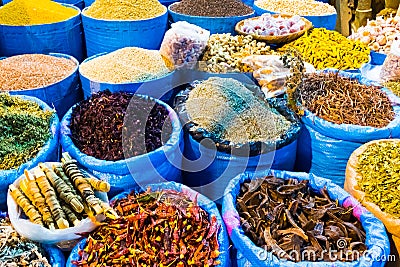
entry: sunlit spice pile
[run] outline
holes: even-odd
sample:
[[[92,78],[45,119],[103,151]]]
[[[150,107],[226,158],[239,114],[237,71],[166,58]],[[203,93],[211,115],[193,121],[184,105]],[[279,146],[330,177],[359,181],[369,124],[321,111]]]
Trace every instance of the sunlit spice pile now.
[[[107,220],[88,237],[85,247],[79,251],[79,260],[72,262],[78,266],[165,266],[177,267],[192,266],[214,266],[220,263],[217,259],[220,253],[218,239],[219,226],[214,215],[210,217],[205,211],[183,193],[172,190],[154,191],[149,190],[140,194],[131,193],[125,197],[117,200],[111,204],[121,218],[116,220]]]
[[[241,16],[249,14],[253,12],[252,8],[246,5],[239,0],[226,0],[222,1],[218,0],[182,0],[171,6],[171,10],[178,13],[194,16],[219,17]]]

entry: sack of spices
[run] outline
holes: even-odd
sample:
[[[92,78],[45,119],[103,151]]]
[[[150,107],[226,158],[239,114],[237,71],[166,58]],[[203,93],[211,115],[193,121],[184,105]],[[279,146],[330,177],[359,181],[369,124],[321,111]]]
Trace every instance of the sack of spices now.
[[[71,108],[64,117],[61,123],[61,143],[63,150],[67,152],[85,168],[95,176],[111,184],[111,190],[108,196],[113,196],[138,184],[146,184],[168,180],[180,181],[180,169],[182,158],[180,150],[183,144],[180,122],[175,112],[165,103],[147,96],[137,95],[131,93],[121,92],[112,93],[107,90],[95,94]],[[151,180],[156,176],[158,180]]]
[[[392,44],[390,51],[383,64],[380,74],[380,80],[383,82],[397,81],[400,80],[400,40],[395,40]]]
[[[384,266],[390,252],[390,243],[383,223],[359,204],[357,201],[341,188],[328,180],[310,174],[271,170],[257,173],[243,173],[232,179],[226,189],[223,201],[222,214],[229,235],[239,255],[238,266],[274,266],[297,267],[301,266],[338,267],[351,267]]]
[[[229,258],[229,241],[223,221],[215,203],[186,186],[172,182],[148,185],[146,189],[137,187],[130,191],[124,192],[110,200],[111,205],[118,213],[121,219],[108,221],[105,225],[101,226],[86,239],[82,240],[72,251],[68,259],[66,267],[81,266],[98,266],[100,262],[109,266],[132,266],[136,265],[145,266],[214,266],[227,267],[231,266]],[[99,249],[105,253],[97,253]]]
[[[57,160],[58,154],[59,120],[54,110],[40,100],[34,97],[24,96],[11,96],[8,94],[4,93],[0,95],[0,208],[5,208],[7,191],[8,185],[14,182],[25,170],[36,166],[39,162],[52,161]]]
[[[210,32],[200,27],[185,21],[179,21],[172,24],[170,29],[165,34],[160,50],[160,54],[176,68],[174,69],[192,69],[196,64],[206,47],[210,34]]]
[[[316,175],[330,179],[340,186],[344,185],[346,164],[352,152],[363,144],[371,140],[400,137],[400,99],[387,89],[376,86],[370,81],[357,74],[346,73],[341,71],[327,70],[326,71],[314,74],[306,74],[300,86],[296,89],[295,98],[303,112],[302,120],[308,132],[299,137],[306,139],[309,133],[309,140],[305,140],[304,145],[310,144],[308,148],[304,147],[301,151],[311,151],[311,167],[310,172]]]
[[[346,172],[346,179],[344,187],[351,195],[359,201],[371,212],[384,223],[389,233],[393,235],[394,242],[398,251],[400,251],[400,209],[399,211],[400,200],[399,196],[400,192],[398,174],[400,170],[399,160],[400,150],[400,139],[384,139],[368,142],[353,152],[348,162]]]

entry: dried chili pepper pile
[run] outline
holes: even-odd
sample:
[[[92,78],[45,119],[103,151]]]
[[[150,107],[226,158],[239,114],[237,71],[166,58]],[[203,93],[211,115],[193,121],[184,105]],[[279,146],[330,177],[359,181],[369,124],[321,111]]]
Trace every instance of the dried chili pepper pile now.
[[[10,223],[9,219],[0,219],[0,266],[15,267],[19,266],[36,267],[51,267],[47,259],[43,250],[38,243],[33,242],[22,238],[15,230]]]
[[[219,228],[215,215],[209,221],[208,214],[184,194],[173,190],[169,190],[150,192],[149,190],[140,194],[131,193],[126,197],[117,200],[111,204],[121,218],[114,220],[107,220],[94,232],[90,234],[83,250],[79,251],[80,259],[72,263],[78,266],[177,266],[181,267],[188,266],[218,266],[219,246],[217,237]]]
[[[99,159],[113,161],[125,159],[124,151],[127,157],[132,157],[150,152],[162,146],[163,141],[168,140],[172,130],[171,123],[168,114],[168,110],[163,106],[150,99],[137,96],[133,94],[123,92],[113,93],[107,90],[93,95],[93,96],[82,102],[73,109],[70,127],[71,128],[72,138],[76,146],[84,153]]]
[[[307,181],[300,181],[293,179],[285,180],[271,176],[246,182],[241,186],[241,190],[237,200],[237,207],[240,216],[241,224],[246,234],[256,245],[265,249],[282,259],[294,261],[306,260],[311,261],[350,261],[357,260],[367,248],[364,242],[366,235],[360,222],[353,216],[351,208],[339,207],[337,201],[331,201],[325,188],[318,194],[314,193],[310,188]]]
[[[381,128],[386,126],[394,119],[395,115],[389,99],[385,93],[381,91],[379,87],[375,86],[369,86],[360,84],[357,80],[339,76],[337,73],[314,73],[312,74],[306,74],[301,85],[298,88],[295,93],[296,100],[301,103],[303,107],[325,120],[338,124],[348,124]]]

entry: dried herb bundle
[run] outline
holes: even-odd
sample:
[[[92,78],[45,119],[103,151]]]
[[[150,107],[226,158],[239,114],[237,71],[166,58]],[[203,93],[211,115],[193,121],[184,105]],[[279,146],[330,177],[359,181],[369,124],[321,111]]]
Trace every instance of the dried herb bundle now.
[[[127,158],[150,152],[162,146],[162,140],[168,140],[172,130],[171,122],[166,108],[150,99],[144,98],[125,92],[112,93],[107,90],[96,94],[81,103],[73,109],[70,129],[71,127],[72,138],[76,146],[84,153],[99,159],[113,161],[124,159],[124,150],[127,154]],[[135,109],[131,111],[127,110],[129,105]],[[127,111],[129,116],[125,119]],[[123,145],[129,146],[123,149]]]
[[[119,266],[123,267],[134,266],[180,266],[218,266],[219,246],[217,237],[219,226],[214,215],[208,221],[208,214],[195,203],[190,200],[184,193],[168,190],[152,192],[148,191],[140,194],[131,193],[124,198],[117,200],[111,204],[121,217],[117,220],[107,220],[94,232],[89,236],[85,248],[79,252],[80,259],[72,263],[78,266]]]
[[[45,255],[43,250],[40,245],[36,243],[22,238],[13,228],[9,220],[10,219],[0,219],[0,266],[17,267],[17,266],[36,267],[51,267]]]
[[[297,262],[301,260],[316,261],[350,261],[357,260],[367,248],[364,243],[366,235],[360,223],[352,214],[352,209],[340,207],[337,202],[330,199],[325,188],[318,194],[311,191],[307,181],[300,181],[293,179],[285,180],[271,176],[243,183],[237,201],[237,208],[239,212],[242,227],[251,240],[257,245],[273,253],[280,258]]]
[[[295,93],[295,99],[311,112],[323,119],[338,124],[348,124],[381,128],[386,126],[394,119],[395,115],[388,96],[376,86],[369,86],[360,84],[356,79],[352,79],[340,76],[336,73],[314,73],[312,74],[306,74],[302,82]]]
[[[361,178],[356,181],[361,191],[365,192],[367,200],[372,202],[379,206],[381,210],[397,218],[400,218],[400,212],[399,208],[400,204],[400,193],[399,189],[400,175],[399,177],[400,169],[400,143],[395,141],[391,142],[382,141],[382,142],[371,144],[367,148],[358,158],[358,172]]]
[[[3,93],[0,96],[0,170],[5,170],[14,169],[34,158],[51,136],[50,127],[50,122],[55,112],[49,111],[44,111],[37,103]]]

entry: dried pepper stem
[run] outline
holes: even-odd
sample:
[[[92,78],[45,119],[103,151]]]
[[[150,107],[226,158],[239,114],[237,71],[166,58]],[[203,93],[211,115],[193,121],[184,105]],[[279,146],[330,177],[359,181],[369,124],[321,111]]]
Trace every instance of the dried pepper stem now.
[[[23,210],[30,220],[35,223],[41,225],[43,225],[42,217],[41,216],[37,209],[32,205],[27,197],[17,188],[12,184],[9,187],[11,195],[16,202]]]

